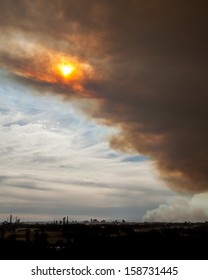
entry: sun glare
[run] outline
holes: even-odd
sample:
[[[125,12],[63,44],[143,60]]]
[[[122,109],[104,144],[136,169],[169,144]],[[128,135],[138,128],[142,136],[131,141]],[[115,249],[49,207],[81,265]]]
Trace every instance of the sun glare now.
[[[75,68],[76,67],[71,64],[61,64],[60,66],[59,64],[59,68],[61,72],[61,73],[64,77],[68,77],[75,69]]]

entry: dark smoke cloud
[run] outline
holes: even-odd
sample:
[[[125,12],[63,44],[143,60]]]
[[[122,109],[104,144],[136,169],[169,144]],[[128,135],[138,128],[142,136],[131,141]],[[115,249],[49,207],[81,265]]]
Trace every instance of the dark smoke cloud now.
[[[72,1],[28,1],[2,0],[0,4],[0,22],[2,38],[0,45],[0,62],[2,66],[19,75],[18,70],[23,70],[22,79],[30,82],[31,77],[24,75],[24,69],[28,70],[31,66],[37,68],[48,65],[34,48],[30,50],[29,44],[37,45],[56,52],[61,52],[85,61],[91,65],[99,77],[87,77],[82,84],[89,97],[99,100],[97,108],[86,112],[98,121],[120,128],[120,134],[113,137],[110,142],[113,148],[143,153],[153,158],[162,176],[174,190],[183,191],[190,190],[196,192],[208,190],[208,127],[207,92],[208,86],[206,57],[208,47],[207,32],[208,20],[206,12],[207,1],[139,0],[126,1],[122,0]],[[52,92],[62,92],[67,99],[71,91],[58,84],[49,85]],[[44,89],[44,80],[33,79],[33,85]],[[24,39],[21,55],[16,51],[18,42]]]

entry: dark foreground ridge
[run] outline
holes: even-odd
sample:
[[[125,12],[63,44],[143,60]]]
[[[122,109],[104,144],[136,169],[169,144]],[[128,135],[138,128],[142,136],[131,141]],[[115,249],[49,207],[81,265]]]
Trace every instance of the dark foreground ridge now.
[[[102,223],[96,224],[74,223],[62,225],[54,224],[33,224],[25,223],[11,224],[9,223],[0,225],[0,259],[27,259],[31,260],[54,259],[72,259],[76,260],[83,259],[89,260],[98,259],[115,259],[122,260],[144,259],[148,260],[153,259],[168,259],[172,260],[177,259],[197,260],[204,259],[208,259],[208,222],[203,223],[122,223],[118,224]]]

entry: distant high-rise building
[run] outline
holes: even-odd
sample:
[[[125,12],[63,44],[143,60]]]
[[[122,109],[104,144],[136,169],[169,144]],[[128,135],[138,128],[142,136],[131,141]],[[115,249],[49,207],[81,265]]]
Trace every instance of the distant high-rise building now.
[[[10,223],[12,223],[12,215],[10,215]]]

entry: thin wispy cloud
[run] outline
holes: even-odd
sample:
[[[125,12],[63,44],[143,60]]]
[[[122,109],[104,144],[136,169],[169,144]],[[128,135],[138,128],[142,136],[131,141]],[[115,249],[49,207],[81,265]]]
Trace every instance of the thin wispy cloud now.
[[[155,206],[172,193],[166,189],[164,184],[158,179],[151,162],[142,156],[135,157],[124,153],[116,152],[109,147],[107,140],[114,131],[108,127],[98,126],[94,123],[87,121],[82,114],[68,104],[64,106],[61,101],[54,100],[47,97],[37,97],[31,93],[24,93],[24,87],[19,86],[15,89],[10,89],[1,88],[1,99],[4,103],[4,109],[1,113],[1,124],[0,128],[1,136],[0,144],[1,148],[1,175],[0,179],[1,189],[1,218],[5,217],[10,212],[19,213],[24,219],[30,216],[40,219],[52,219],[61,215],[69,215],[72,219],[84,217],[89,219],[90,215],[110,219],[117,218],[136,219],[140,220],[153,201]],[[11,101],[21,94],[21,98],[11,106]]]

